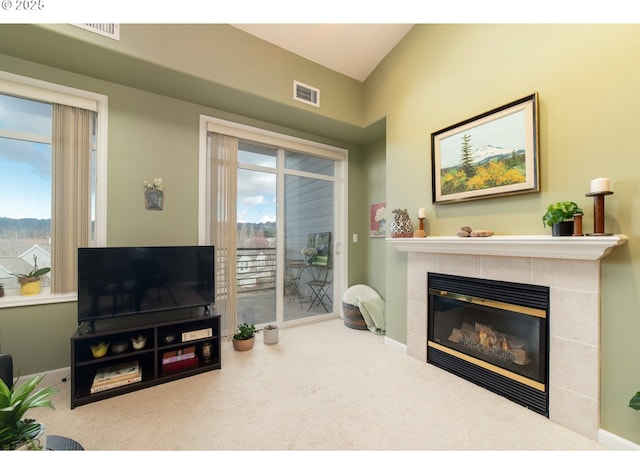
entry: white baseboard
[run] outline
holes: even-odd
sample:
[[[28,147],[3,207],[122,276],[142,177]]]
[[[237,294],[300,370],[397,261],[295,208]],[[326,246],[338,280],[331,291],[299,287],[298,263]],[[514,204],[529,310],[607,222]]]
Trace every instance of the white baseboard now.
[[[610,450],[640,450],[640,445],[618,436],[612,433],[602,429],[598,429],[598,443]]]
[[[406,344],[404,344],[395,340],[391,339],[386,336],[385,335],[384,341],[386,345],[390,346],[396,350],[403,353],[407,354],[407,348]]]

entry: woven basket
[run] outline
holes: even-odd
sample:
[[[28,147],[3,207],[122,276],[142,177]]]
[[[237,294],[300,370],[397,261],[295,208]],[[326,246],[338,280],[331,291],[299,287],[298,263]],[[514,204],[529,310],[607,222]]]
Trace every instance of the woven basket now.
[[[353,329],[362,330],[366,330],[367,326],[363,316],[362,315],[359,308],[357,306],[343,302],[342,304],[344,315],[344,322],[345,326]]]

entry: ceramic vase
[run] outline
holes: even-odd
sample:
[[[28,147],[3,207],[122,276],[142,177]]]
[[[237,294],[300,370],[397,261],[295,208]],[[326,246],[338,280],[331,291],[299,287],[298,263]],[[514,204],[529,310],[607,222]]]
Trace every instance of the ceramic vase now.
[[[20,284],[20,289],[21,295],[26,296],[36,295],[40,294],[41,285],[39,279],[34,281],[22,282]]]
[[[413,226],[411,221],[408,216],[397,215],[392,222],[391,227],[391,236],[394,238],[398,238],[413,237]]]
[[[275,325],[267,325],[263,330],[263,336],[264,344],[270,345],[272,344],[276,344],[278,341],[278,327]]]
[[[247,351],[253,348],[255,341],[255,334],[254,336],[248,339],[242,340],[233,339],[233,346],[236,351]]]

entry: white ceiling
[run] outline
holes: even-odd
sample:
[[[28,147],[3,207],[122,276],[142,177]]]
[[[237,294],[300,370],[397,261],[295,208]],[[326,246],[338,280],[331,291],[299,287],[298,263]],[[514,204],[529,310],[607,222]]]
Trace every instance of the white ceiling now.
[[[343,74],[360,81],[364,81],[380,62],[409,31],[413,24],[232,24],[233,26],[296,54]]]

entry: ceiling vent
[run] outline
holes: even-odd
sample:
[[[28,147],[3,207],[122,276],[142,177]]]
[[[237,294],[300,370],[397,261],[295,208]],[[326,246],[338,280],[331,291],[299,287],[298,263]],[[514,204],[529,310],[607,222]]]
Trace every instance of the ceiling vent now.
[[[294,86],[293,93],[294,99],[304,103],[318,107],[320,106],[320,93],[319,89],[309,86],[294,80]]]
[[[95,24],[73,24],[73,25],[84,29],[116,40],[120,40],[119,24],[105,23],[99,23]]]

